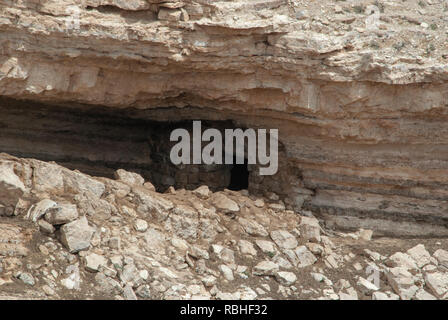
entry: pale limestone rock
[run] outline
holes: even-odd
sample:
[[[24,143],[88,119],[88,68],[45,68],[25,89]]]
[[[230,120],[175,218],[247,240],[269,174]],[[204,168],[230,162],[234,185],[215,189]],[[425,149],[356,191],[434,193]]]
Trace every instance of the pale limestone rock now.
[[[168,216],[170,210],[174,208],[174,206],[172,202],[166,199],[159,194],[152,192],[145,188],[141,187],[133,187],[132,192],[136,195],[138,206],[137,211],[141,213],[145,216],[149,216],[153,215],[158,221],[164,221]]]
[[[293,249],[297,247],[298,243],[297,239],[290,233],[285,230],[275,230],[270,233],[271,238],[280,248],[287,249]]]
[[[430,263],[431,256],[423,244],[420,244],[412,248],[407,251],[408,255],[412,257],[416,263],[418,267],[418,268],[422,268],[426,265]]]
[[[55,228],[53,225],[42,219],[40,219],[37,224],[38,224],[39,228],[40,231],[44,233],[51,234],[55,232]]]
[[[148,228],[148,224],[145,220],[139,219],[137,219],[134,224],[134,227],[136,231],[141,232],[145,232]]]
[[[397,267],[391,268],[385,272],[388,283],[391,285],[395,293],[399,295],[401,299],[405,300],[409,300],[413,298],[418,290],[418,287],[414,284],[415,282],[414,276],[410,273],[406,267]]]
[[[256,221],[243,218],[238,218],[239,223],[243,228],[246,233],[252,236],[258,236],[265,237],[269,235],[265,228],[260,224]]]
[[[225,194],[221,193],[216,193],[214,194],[213,194],[211,202],[213,206],[214,206],[220,211],[224,213],[235,213],[239,211],[240,209],[237,203],[231,199],[226,196]]]
[[[423,289],[418,290],[418,291],[415,296],[415,300],[437,300],[437,298]]]
[[[94,232],[93,228],[89,226],[87,219],[83,217],[62,226],[60,231],[61,233],[61,241],[71,253],[75,253],[85,249],[89,248],[92,237]]]
[[[78,211],[76,205],[72,204],[65,203],[61,203],[51,207],[45,212],[45,220],[53,225],[59,225],[68,223],[77,219],[78,217]]]
[[[238,245],[240,252],[243,255],[256,256],[257,254],[257,252],[252,243],[246,240],[239,240]]]
[[[26,192],[26,187],[17,175],[15,174],[13,164],[12,162],[0,162],[0,202],[5,208],[4,210],[10,211],[4,213],[11,213],[6,215],[11,215],[20,197]],[[0,215],[2,215],[1,208],[0,210]]]
[[[26,218],[34,222],[38,221],[41,217],[45,215],[49,209],[57,205],[57,203],[49,199],[44,199],[39,202],[35,205],[31,206],[31,207],[28,212]]]
[[[233,281],[234,279],[233,271],[228,266],[224,265],[220,265],[219,268],[219,269],[223,275],[225,279],[229,281]]]
[[[448,251],[447,251],[443,249],[439,249],[434,252],[433,257],[437,259],[438,263],[446,268],[448,268]]]
[[[95,253],[92,253],[86,256],[85,257],[85,266],[88,271],[95,272],[99,271],[100,266],[106,266],[107,264],[107,259],[102,256]]]
[[[372,295],[372,293],[379,290],[379,289],[376,285],[369,281],[361,277],[359,277],[356,284],[359,289],[364,295],[368,295],[368,296]]]
[[[292,272],[280,271],[281,272],[277,272],[275,275],[276,280],[281,284],[287,286],[289,286],[295,283],[297,279],[297,276],[293,273]]]
[[[388,258],[385,262],[386,265],[393,268],[396,267],[404,268],[414,273],[418,271],[418,267],[415,261],[407,254],[401,252],[397,252]]]
[[[302,268],[306,267],[313,264],[317,261],[317,258],[305,247],[307,246],[298,246],[294,251],[297,257],[298,261],[297,267]]]
[[[210,196],[211,192],[208,186],[204,185],[202,186],[201,186],[192,191],[193,193],[194,194],[203,199],[207,199]]]
[[[265,275],[273,275],[279,270],[279,266],[275,263],[271,261],[263,261],[254,266],[253,270],[253,274],[256,275],[262,276]]]
[[[426,285],[429,289],[436,297],[441,298],[445,297],[445,296],[448,292],[448,272],[443,273],[441,272],[435,272],[433,273],[429,273],[425,274],[424,278],[425,278]]]
[[[131,186],[142,186],[145,182],[144,178],[140,175],[136,173],[127,171],[122,169],[119,169],[115,171],[114,176],[116,180],[123,182]]]
[[[301,236],[306,240],[313,242],[317,242],[317,243],[321,241],[320,232],[320,228],[318,220],[314,218],[303,216],[300,223],[299,228]]]
[[[273,242],[265,240],[256,240],[255,242],[257,246],[263,253],[272,255],[276,254],[278,250]]]

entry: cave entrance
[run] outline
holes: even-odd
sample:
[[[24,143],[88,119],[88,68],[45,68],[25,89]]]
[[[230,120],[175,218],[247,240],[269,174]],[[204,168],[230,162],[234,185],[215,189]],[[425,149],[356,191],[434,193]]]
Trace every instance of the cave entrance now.
[[[246,158],[244,159],[244,163],[242,164],[236,164],[236,157],[234,157],[233,165],[230,171],[230,183],[228,187],[229,190],[238,191],[246,189],[248,189],[249,183],[249,179],[248,162]]]
[[[129,108],[120,110],[98,106],[67,105],[58,106],[41,103],[0,98],[0,151],[19,157],[36,159],[46,161],[54,161],[68,169],[77,170],[93,176],[113,178],[115,170],[120,169],[138,173],[153,184],[160,193],[172,186],[176,189],[193,189],[206,184],[213,192],[225,189],[237,190],[248,189],[249,174],[247,159],[241,164],[236,164],[236,159],[230,164],[202,164],[174,165],[170,159],[171,148],[178,142],[170,142],[170,133],[177,128],[183,128],[192,133],[192,120],[181,119],[178,109],[173,108],[167,117],[150,114]],[[201,120],[203,131],[213,127],[223,133],[225,129],[235,129],[236,125],[232,120]]]

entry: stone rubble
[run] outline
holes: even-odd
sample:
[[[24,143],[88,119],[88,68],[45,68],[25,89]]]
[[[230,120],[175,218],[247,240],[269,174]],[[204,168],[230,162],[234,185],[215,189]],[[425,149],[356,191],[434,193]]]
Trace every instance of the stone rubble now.
[[[0,194],[7,190],[14,198],[15,206],[26,206],[19,216],[0,217],[0,289],[13,297],[20,292],[26,297],[30,289],[48,299],[67,299],[75,297],[135,300],[140,299],[287,299],[380,300],[413,299],[417,300],[448,299],[448,253],[441,244],[441,239],[409,244],[404,247],[396,245],[391,252],[382,241],[394,244],[395,239],[375,238],[369,230],[346,233],[329,231],[309,212],[294,212],[279,206],[271,206],[280,202],[272,195],[262,199],[246,193],[227,190],[213,193],[205,186],[192,191],[184,190],[161,194],[153,190],[150,183],[137,174],[121,170],[117,171],[116,180],[92,177],[48,163],[49,170],[41,172],[39,182],[21,174],[11,177],[11,170],[7,169],[9,182],[0,184]],[[0,158],[0,168],[29,167],[36,164],[34,159],[9,159],[6,166]],[[86,200],[96,204],[93,213],[86,204]],[[13,203],[9,199],[0,199],[2,205]],[[69,189],[71,193],[59,193],[59,189]]]

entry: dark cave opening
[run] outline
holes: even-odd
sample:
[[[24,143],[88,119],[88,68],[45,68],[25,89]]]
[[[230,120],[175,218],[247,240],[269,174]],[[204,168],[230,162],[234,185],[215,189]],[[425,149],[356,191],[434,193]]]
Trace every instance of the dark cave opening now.
[[[249,178],[248,163],[246,158],[244,159],[244,163],[242,164],[237,164],[234,157],[234,163],[230,172],[230,183],[228,187],[229,190],[238,191],[246,189],[248,189],[249,183]]]
[[[248,188],[249,174],[247,160],[242,164],[224,164],[207,164],[174,165],[170,159],[170,151],[175,142],[170,142],[170,133],[177,128],[184,128],[191,132],[193,121],[179,118],[177,110],[173,110],[172,120],[133,115],[132,109],[116,109],[101,107],[61,106],[9,99],[0,99],[0,111],[2,115],[0,122],[0,151],[19,157],[36,159],[46,161],[53,161],[72,170],[78,170],[93,176],[113,178],[115,170],[120,169],[138,173],[153,184],[159,192],[163,192],[169,187],[193,189],[206,184],[213,192],[225,189],[240,190]],[[228,128],[236,128],[232,120],[202,120],[202,129],[215,128],[222,132]]]

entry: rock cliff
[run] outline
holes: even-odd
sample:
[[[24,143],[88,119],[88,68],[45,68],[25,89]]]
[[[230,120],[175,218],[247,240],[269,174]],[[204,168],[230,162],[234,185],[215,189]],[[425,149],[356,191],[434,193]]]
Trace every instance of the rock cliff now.
[[[262,179],[251,173],[249,188],[256,192],[272,191],[280,195],[287,205],[296,210],[303,208],[311,210],[329,226],[344,228],[370,228],[381,234],[412,236],[448,236],[448,134],[445,123],[448,119],[447,6],[446,1],[313,1],[273,0],[241,1],[75,0],[3,0],[0,4],[0,103],[2,110],[14,113],[17,105],[32,110],[43,104],[63,113],[67,108],[84,109],[92,107],[108,108],[111,113],[122,111],[130,118],[163,121],[176,121],[193,119],[233,121],[236,127],[280,128],[279,137],[282,147],[282,163],[277,176]],[[55,148],[52,155],[34,145],[12,153],[22,156],[40,155],[47,160],[59,160],[65,156],[64,147]],[[0,139],[3,151],[13,150],[14,140]],[[1,119],[3,131],[10,125]]]

